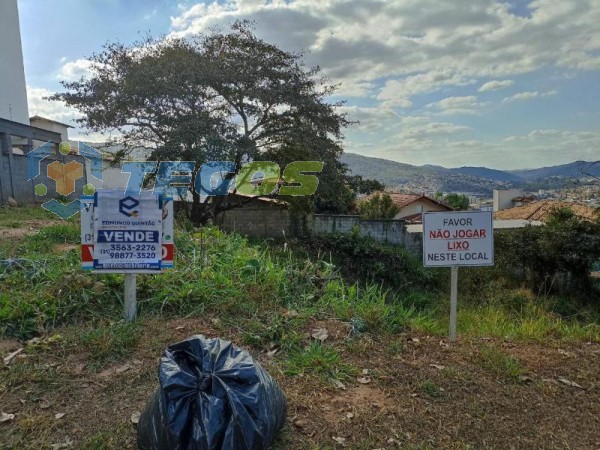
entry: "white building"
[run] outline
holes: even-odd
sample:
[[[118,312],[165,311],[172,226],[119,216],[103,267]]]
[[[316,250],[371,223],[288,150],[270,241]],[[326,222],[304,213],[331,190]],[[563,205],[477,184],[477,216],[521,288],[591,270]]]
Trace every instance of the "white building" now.
[[[30,124],[28,108],[26,87],[19,22],[19,17],[17,5],[17,0],[0,0],[0,118],[28,125]]]

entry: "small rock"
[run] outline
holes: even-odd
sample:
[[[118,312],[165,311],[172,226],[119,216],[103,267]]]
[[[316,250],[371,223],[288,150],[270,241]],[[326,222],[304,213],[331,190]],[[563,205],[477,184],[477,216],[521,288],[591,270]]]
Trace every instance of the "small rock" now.
[[[311,335],[313,338],[323,342],[328,338],[328,330],[324,328],[320,328],[318,329],[313,329],[311,333]]]
[[[297,420],[292,423],[298,428],[303,429],[306,427],[307,423],[306,421],[302,420]]]
[[[131,422],[135,425],[137,425],[139,421],[141,414],[141,412],[140,411],[136,411],[131,414]]]
[[[23,352],[24,348],[20,348],[6,356],[3,360],[3,361],[5,365],[9,365],[14,358],[22,352]]]
[[[558,380],[562,383],[569,386],[578,388],[580,389],[584,389],[582,386],[573,381],[567,379],[563,377],[559,377]]]
[[[13,197],[9,196],[7,199],[6,204],[11,207],[17,207],[19,206],[18,203]]]
[[[65,416],[65,413],[59,413],[55,414],[55,419],[60,419]]]
[[[346,388],[346,387],[342,382],[338,380],[334,380],[333,383],[337,389],[345,390]]]
[[[0,418],[0,423],[8,422],[9,421],[14,420],[15,416],[14,414],[9,414],[2,412],[1,411]]]

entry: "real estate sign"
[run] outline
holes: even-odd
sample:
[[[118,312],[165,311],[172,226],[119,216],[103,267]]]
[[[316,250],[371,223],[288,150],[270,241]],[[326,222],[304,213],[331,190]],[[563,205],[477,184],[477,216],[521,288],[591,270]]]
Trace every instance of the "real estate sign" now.
[[[432,212],[423,214],[423,265],[431,267],[466,266],[492,266],[494,261],[493,226],[492,212],[459,211],[461,212]]]
[[[82,268],[107,273],[155,273],[173,266],[173,203],[171,198],[160,195],[147,194],[143,195],[129,195],[119,191],[99,191],[95,195],[81,199],[85,206],[81,212]]]

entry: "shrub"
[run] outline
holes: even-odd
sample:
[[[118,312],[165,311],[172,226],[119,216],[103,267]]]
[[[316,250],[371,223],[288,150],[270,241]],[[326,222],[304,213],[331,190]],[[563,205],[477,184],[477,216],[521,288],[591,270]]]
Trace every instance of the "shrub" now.
[[[422,263],[405,249],[401,247],[387,245],[376,241],[370,237],[353,234],[332,233],[327,235],[313,236],[303,241],[305,248],[315,256],[331,255],[331,259],[340,269],[345,277],[350,279],[381,284],[388,288],[408,290],[425,290],[435,288],[439,285],[441,272],[423,268]]]
[[[557,211],[545,226],[528,226],[521,229],[509,230],[497,233],[495,241],[498,266],[509,276],[522,278],[530,288],[541,294],[548,294],[554,292],[588,294],[592,289],[592,282],[590,275],[594,263],[600,259],[600,224],[584,221],[564,211]]]

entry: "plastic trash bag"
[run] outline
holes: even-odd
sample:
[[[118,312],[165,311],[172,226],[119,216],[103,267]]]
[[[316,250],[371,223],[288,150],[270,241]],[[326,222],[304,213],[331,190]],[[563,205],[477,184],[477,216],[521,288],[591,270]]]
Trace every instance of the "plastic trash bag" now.
[[[184,341],[168,346],[164,353],[159,366],[159,378],[160,386],[141,415],[138,424],[138,449],[143,450],[251,450],[267,449],[273,442],[276,434],[284,423],[286,406],[283,392],[267,372],[246,352],[235,346],[231,342],[219,339],[208,339],[201,335],[196,335]]]

